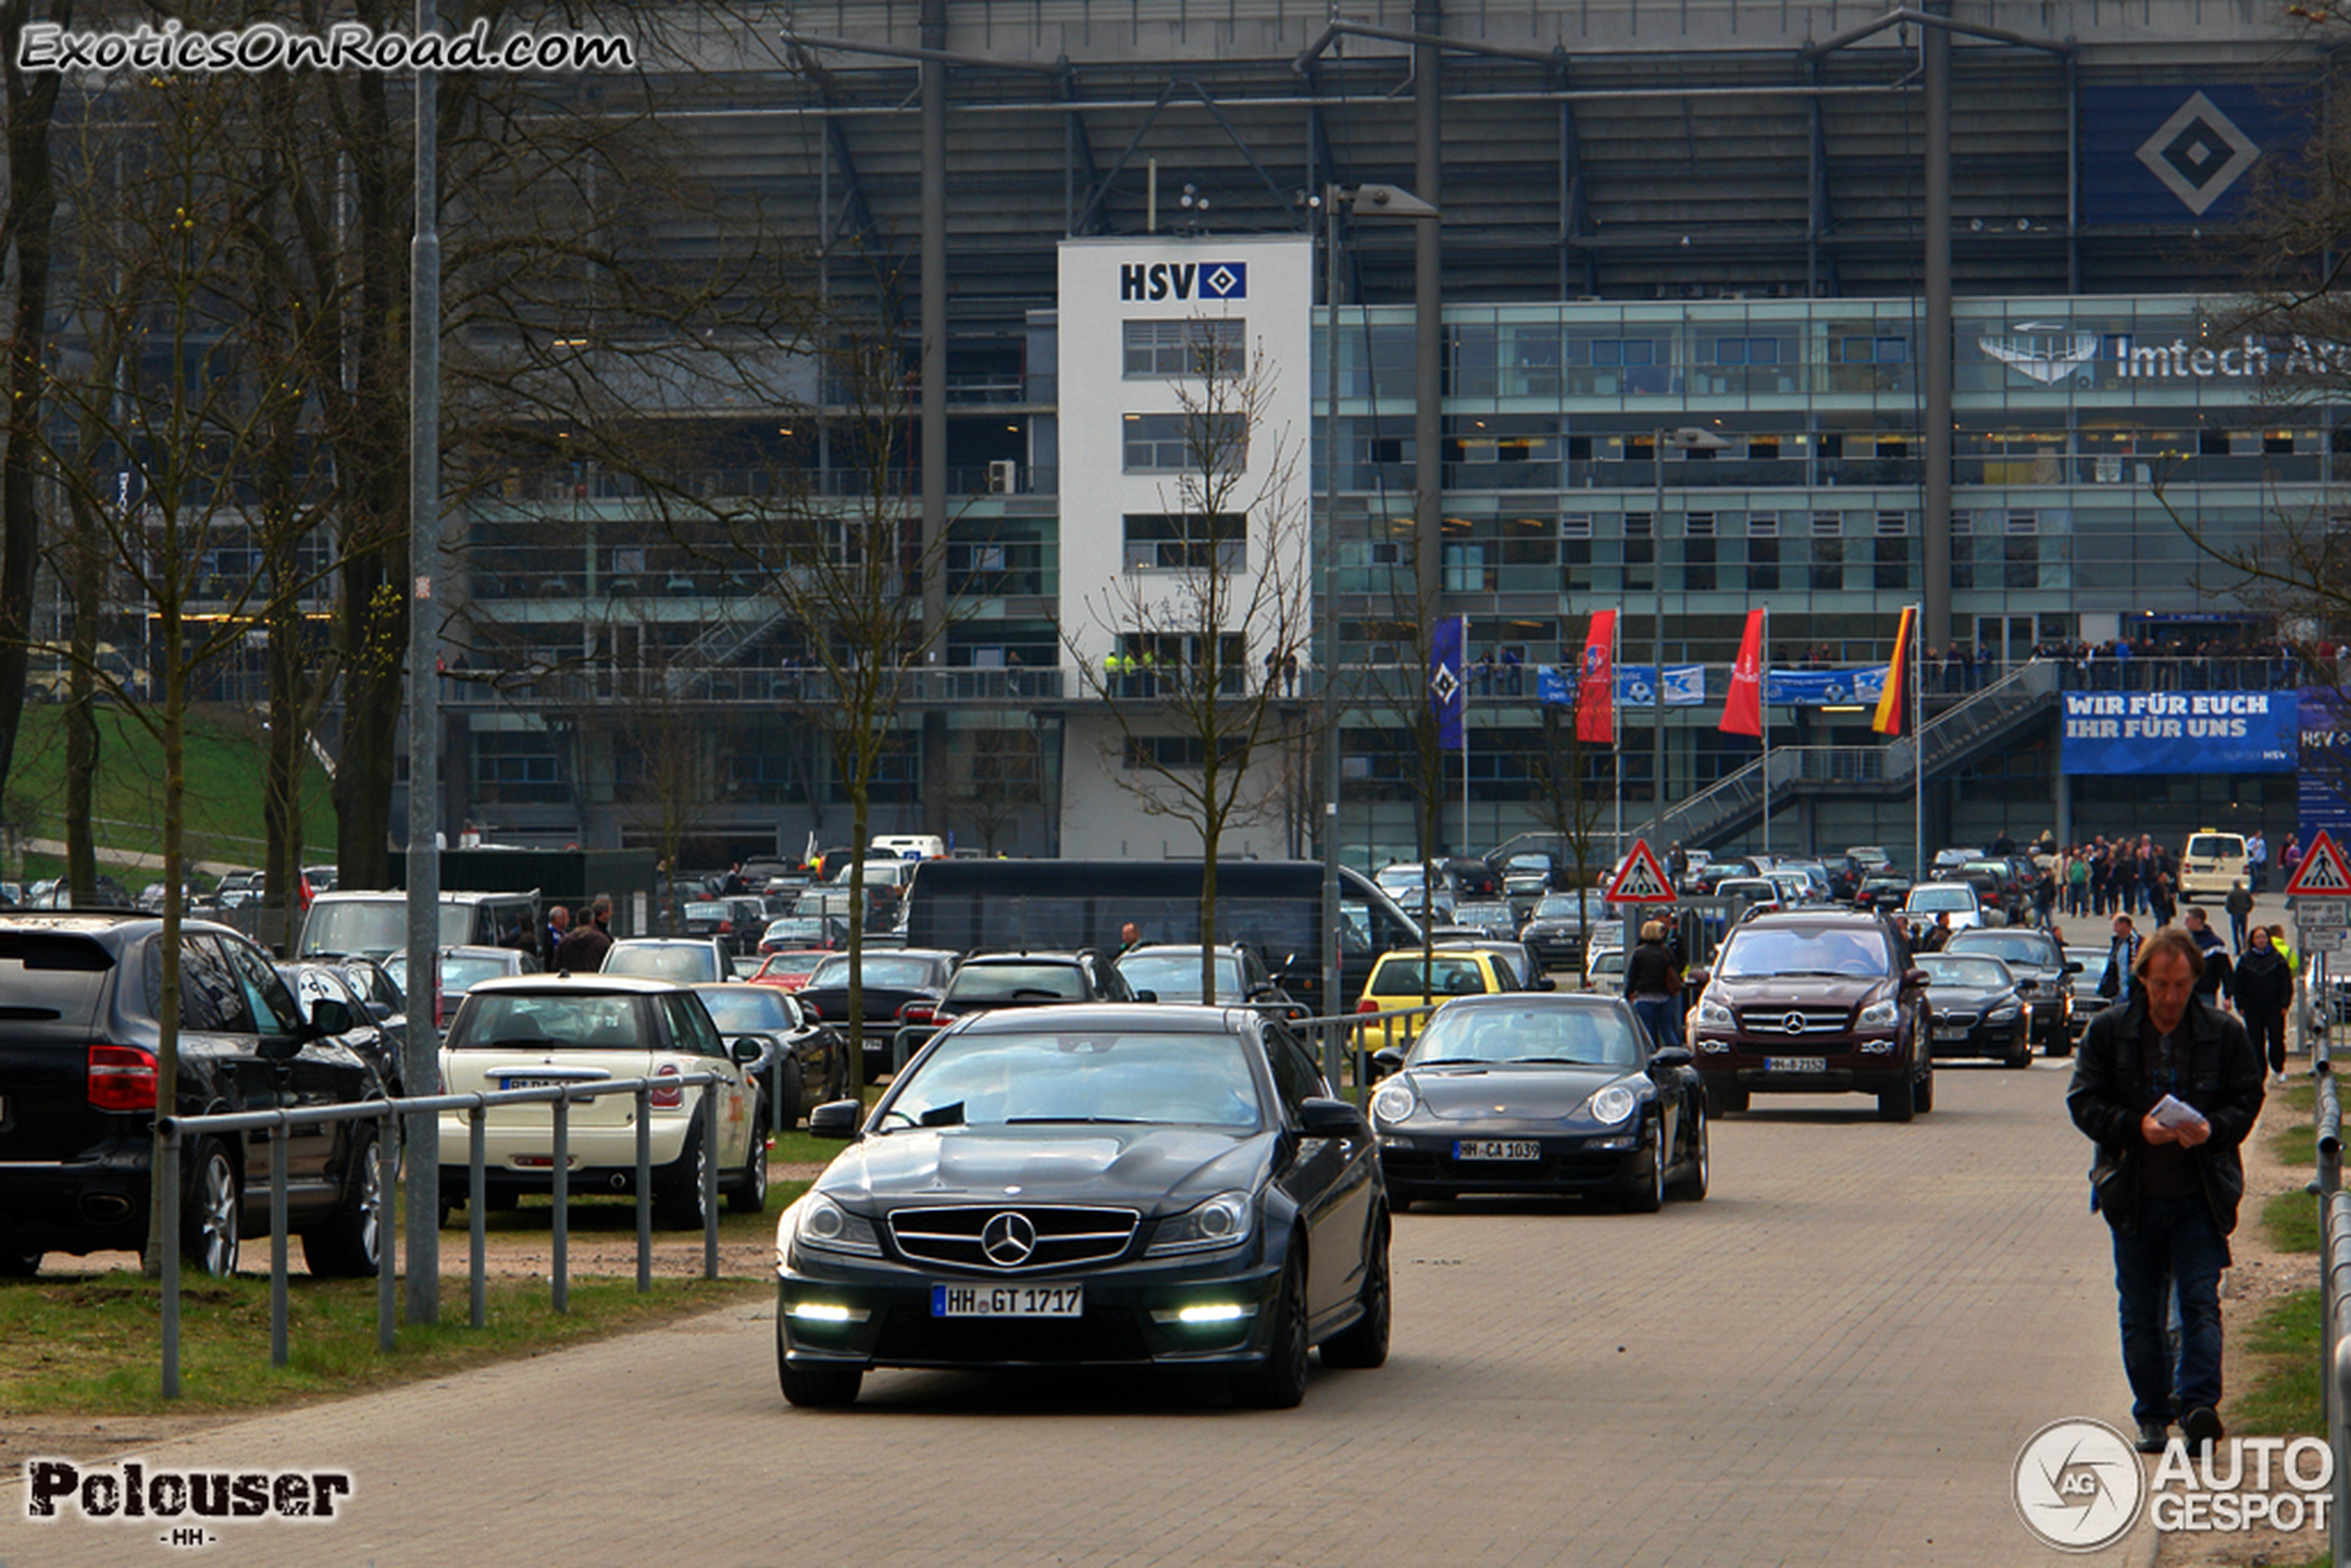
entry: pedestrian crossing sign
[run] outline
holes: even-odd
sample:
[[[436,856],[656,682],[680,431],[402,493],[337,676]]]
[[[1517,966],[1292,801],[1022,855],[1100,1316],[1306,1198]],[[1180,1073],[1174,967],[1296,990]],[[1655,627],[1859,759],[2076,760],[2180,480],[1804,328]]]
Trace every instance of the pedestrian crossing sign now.
[[[1604,892],[1604,899],[1611,902],[1655,903],[1674,902],[1675,895],[1664,870],[1644,839],[1636,841]]]
[[[2316,895],[2343,895],[2351,892],[2351,866],[2347,866],[2342,851],[2325,829],[2318,833],[2299,865],[2289,879],[2283,890],[2287,896]]]

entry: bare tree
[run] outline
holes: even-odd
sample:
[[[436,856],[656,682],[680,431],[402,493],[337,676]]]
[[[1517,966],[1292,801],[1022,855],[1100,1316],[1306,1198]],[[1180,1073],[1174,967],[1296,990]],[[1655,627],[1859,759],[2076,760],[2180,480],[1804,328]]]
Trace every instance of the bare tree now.
[[[1042,753],[1035,729],[996,721],[968,730],[955,754],[956,775],[950,788],[950,801],[958,816],[969,823],[984,854],[994,855],[1011,822],[1022,812],[1042,803]]]
[[[1312,598],[1308,509],[1296,492],[1298,444],[1290,430],[1269,428],[1276,380],[1264,354],[1249,355],[1204,330],[1192,340],[1193,374],[1177,383],[1186,467],[1163,496],[1165,511],[1140,530],[1130,517],[1127,569],[1086,598],[1087,614],[1114,642],[1107,667],[1088,663],[1075,634],[1064,631],[1082,678],[1103,702],[1117,734],[1108,765],[1111,776],[1147,815],[1182,819],[1198,832],[1201,846],[1201,997],[1213,997],[1218,859],[1227,828],[1279,813],[1279,743],[1297,722],[1296,703],[1284,696],[1281,672],[1294,669],[1308,649]]]

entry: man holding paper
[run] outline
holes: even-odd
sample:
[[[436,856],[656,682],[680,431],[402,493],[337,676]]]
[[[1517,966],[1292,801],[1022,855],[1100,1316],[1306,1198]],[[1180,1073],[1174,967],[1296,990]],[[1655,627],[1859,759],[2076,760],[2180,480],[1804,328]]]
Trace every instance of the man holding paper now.
[[[2219,1441],[2222,1342],[2219,1286],[2245,1185],[2239,1147],[2258,1119],[2263,1098],[2264,1071],[2242,1023],[2196,993],[2203,956],[2186,933],[2167,927],[2140,944],[2125,1000],[2096,1015],[2084,1039],[2067,1099],[2074,1123],[2096,1144],[2092,1201],[2112,1230],[2124,1369],[2132,1388],[2140,1451],[2161,1452],[2175,1417],[2192,1448]],[[2177,1289],[2181,1326],[2177,1366],[2167,1365],[2168,1290]]]

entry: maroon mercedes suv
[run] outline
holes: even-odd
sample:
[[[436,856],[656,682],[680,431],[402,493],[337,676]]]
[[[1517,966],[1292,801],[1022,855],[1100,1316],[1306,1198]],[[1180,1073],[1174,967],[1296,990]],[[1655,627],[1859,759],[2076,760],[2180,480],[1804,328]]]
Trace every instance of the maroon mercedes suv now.
[[[1717,1113],[1744,1111],[1752,1093],[1856,1091],[1876,1095],[1881,1118],[1902,1123],[1933,1107],[1934,1086],[1925,976],[1912,965],[1907,942],[1892,921],[1873,913],[1816,909],[1759,915],[1732,928],[1710,970],[1693,971],[1688,981],[1698,992],[1690,1036],[1710,1105]]]

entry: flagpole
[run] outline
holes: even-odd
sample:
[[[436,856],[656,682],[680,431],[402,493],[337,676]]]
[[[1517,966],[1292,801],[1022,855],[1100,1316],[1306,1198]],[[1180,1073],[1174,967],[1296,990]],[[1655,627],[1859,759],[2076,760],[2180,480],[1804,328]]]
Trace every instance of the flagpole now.
[[[1471,687],[1466,678],[1470,669],[1467,632],[1467,616],[1461,616],[1461,667],[1464,678],[1462,695],[1461,733],[1463,778],[1462,795],[1462,817],[1458,852],[1465,856],[1471,852],[1470,798],[1470,707]],[[1484,678],[1492,678],[1489,670]]]
[[[1762,607],[1762,622],[1758,654],[1758,703],[1761,748],[1761,791],[1762,815],[1760,834],[1760,852],[1768,856],[1770,852],[1770,821],[1772,810],[1770,767],[1771,743],[1768,695],[1769,641],[1769,604]]]
[[[1919,612],[1913,619],[1908,675],[1910,687],[1914,785],[1914,879],[1923,880],[1925,869],[1923,825],[1924,764],[1922,728],[1922,662],[1917,643],[1923,620],[1922,605],[1913,606]]]
[[[1611,756],[1614,796],[1612,858],[1621,865],[1624,851],[1623,836],[1623,777],[1621,705],[1616,699],[1616,683],[1621,646],[1621,620],[1611,621],[1608,679],[1608,697],[1611,720]]]

